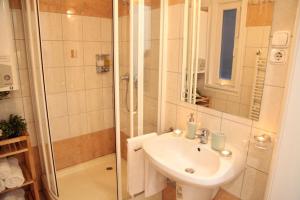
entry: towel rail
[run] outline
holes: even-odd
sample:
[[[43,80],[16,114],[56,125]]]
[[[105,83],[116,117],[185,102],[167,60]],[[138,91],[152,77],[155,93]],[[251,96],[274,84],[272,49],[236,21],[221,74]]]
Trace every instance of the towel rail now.
[[[142,150],[142,147],[140,147],[133,150],[136,152],[140,150]]]

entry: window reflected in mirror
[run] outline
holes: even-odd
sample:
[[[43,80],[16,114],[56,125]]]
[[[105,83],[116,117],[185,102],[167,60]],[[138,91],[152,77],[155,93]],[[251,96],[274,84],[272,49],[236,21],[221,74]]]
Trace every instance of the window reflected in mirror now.
[[[186,0],[185,21],[186,32],[183,41],[182,85],[181,96],[182,101],[207,107],[231,114],[248,118],[255,120],[259,119],[261,103],[263,92],[272,21],[273,13],[273,0],[262,1],[222,0]]]

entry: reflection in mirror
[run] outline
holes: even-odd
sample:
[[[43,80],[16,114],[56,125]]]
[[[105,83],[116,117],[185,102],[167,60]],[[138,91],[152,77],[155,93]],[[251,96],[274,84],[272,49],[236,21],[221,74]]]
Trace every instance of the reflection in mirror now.
[[[255,120],[259,119],[261,103],[263,92],[270,35],[272,22],[273,6],[273,0],[267,0],[263,1],[255,0],[186,0],[185,19],[184,27],[186,31],[184,35],[183,46],[183,57],[182,70],[183,74],[181,98],[182,100],[190,103],[215,109],[224,112],[248,118]]]

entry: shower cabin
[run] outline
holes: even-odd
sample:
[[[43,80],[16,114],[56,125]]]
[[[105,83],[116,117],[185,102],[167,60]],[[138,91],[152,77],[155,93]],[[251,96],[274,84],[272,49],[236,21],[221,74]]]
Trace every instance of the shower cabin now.
[[[34,1],[24,0],[10,1],[12,11],[18,13],[15,22],[24,33],[25,51],[29,67],[28,71],[32,93],[36,137],[42,166],[41,178],[48,197],[55,199],[129,199],[127,192],[127,171],[126,167],[127,151],[127,143],[126,139],[153,132],[160,132],[162,121],[161,102],[164,97],[162,92],[164,76],[162,66],[167,64],[163,57],[167,40],[165,31],[167,16],[165,11],[168,3],[164,1],[138,1],[130,0],[114,1],[110,0],[100,1],[62,1],[38,0]],[[152,199],[162,199],[160,194]]]

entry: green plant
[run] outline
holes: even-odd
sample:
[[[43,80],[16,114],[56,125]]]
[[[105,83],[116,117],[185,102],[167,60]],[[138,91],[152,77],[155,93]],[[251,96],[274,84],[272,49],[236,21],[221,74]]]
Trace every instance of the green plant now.
[[[1,140],[6,139],[10,137],[11,134],[12,136],[14,132],[10,125],[6,120],[2,120],[1,122],[0,120],[0,138]]]
[[[26,131],[27,129],[27,125],[25,121],[25,119],[18,115],[15,115],[11,114],[9,118],[8,122],[10,125],[13,131],[13,134],[9,137],[16,137],[20,135]]]
[[[25,121],[21,116],[15,115],[10,115],[8,121],[4,120],[0,121],[0,140],[16,137],[20,135],[27,130],[27,125]]]

